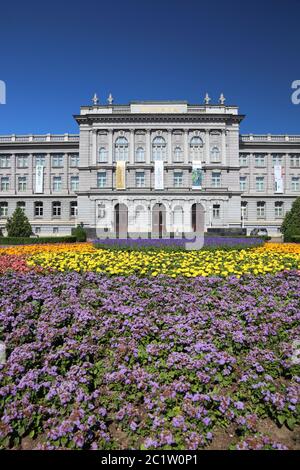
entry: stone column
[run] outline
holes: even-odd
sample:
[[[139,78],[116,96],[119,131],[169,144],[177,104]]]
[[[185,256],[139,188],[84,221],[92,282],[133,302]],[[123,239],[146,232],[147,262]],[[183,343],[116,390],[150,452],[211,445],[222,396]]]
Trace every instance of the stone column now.
[[[11,169],[10,187],[10,191],[12,191],[12,193],[16,194],[17,187],[16,174],[16,155],[14,154],[12,154],[10,159]]]
[[[168,129],[168,147],[167,151],[168,157],[168,164],[172,164],[172,130],[170,129]]]
[[[150,164],[151,162],[151,134],[150,130],[147,130],[146,133],[146,147],[145,158],[146,164]]]
[[[222,156],[222,164],[225,165],[226,165],[226,130],[222,130],[222,150],[221,148]]]
[[[204,132],[206,132],[206,137],[205,148],[206,150],[205,163],[208,164],[210,163],[210,152],[209,143],[210,145],[209,138],[209,131],[208,129]]]
[[[108,134],[108,155],[107,162],[110,164],[114,163],[113,162],[113,130],[111,129],[109,129]]]
[[[92,165],[96,165],[97,163],[97,132],[96,130],[92,130]]]
[[[130,164],[134,164],[134,153],[135,155],[134,148],[134,129],[131,129],[130,131],[130,135],[129,152],[129,162]]]
[[[184,130],[184,163],[187,164],[189,163],[189,154],[188,137],[188,130]]]

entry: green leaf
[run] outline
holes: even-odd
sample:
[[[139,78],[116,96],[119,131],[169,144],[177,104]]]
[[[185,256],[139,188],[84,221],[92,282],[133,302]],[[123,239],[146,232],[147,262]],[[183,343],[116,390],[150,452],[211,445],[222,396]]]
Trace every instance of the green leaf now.
[[[278,422],[281,424],[279,425],[283,425],[286,419],[286,416],[282,415],[278,415],[280,416],[277,416]]]
[[[294,417],[290,417],[292,418],[288,418],[286,423],[288,428],[291,430],[293,430],[296,423],[296,421]]]

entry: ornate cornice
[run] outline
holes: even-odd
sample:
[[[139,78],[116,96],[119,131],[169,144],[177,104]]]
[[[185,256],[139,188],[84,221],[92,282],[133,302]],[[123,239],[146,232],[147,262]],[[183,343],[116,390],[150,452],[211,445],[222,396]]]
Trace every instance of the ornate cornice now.
[[[164,124],[175,123],[222,122],[226,121],[228,123],[240,123],[246,115],[220,114],[193,114],[189,113],[185,114],[144,114],[110,114],[102,115],[98,114],[76,115],[73,116],[78,124],[87,124],[91,125],[94,123],[134,123],[147,122],[151,123],[155,122]]]

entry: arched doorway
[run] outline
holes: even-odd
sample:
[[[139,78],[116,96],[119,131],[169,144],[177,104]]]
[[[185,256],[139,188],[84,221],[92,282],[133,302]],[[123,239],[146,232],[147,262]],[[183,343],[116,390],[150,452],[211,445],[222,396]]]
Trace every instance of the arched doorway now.
[[[128,209],[126,205],[121,203],[117,203],[114,209],[114,220],[115,234],[117,238],[127,238],[128,236]]]
[[[205,227],[205,212],[204,208],[201,203],[194,203],[191,208],[191,216],[192,222],[191,220],[192,230],[193,232],[202,233],[200,234],[204,233]]]
[[[161,238],[166,235],[166,209],[163,203],[158,203],[154,205],[152,212],[152,236],[155,238]]]

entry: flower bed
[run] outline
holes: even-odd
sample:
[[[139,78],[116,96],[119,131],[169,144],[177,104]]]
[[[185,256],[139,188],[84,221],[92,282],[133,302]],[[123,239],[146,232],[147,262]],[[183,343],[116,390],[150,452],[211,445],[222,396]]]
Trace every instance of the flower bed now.
[[[224,277],[231,275],[241,276],[246,273],[260,274],[273,273],[288,269],[300,269],[300,253],[283,253],[259,249],[248,250],[178,251],[157,250],[149,251],[131,251],[100,249],[92,251],[84,249],[80,251],[42,251],[28,258],[27,262],[29,266],[40,266],[45,269],[53,269],[59,271],[65,271],[72,270],[80,272],[90,271],[106,273],[110,275],[125,275],[136,274],[142,276],[155,276],[163,274],[173,277],[182,276],[190,277],[219,275]]]
[[[127,239],[103,239],[95,240],[94,244],[95,248],[133,251],[140,250],[144,251],[153,250],[161,250],[161,249],[170,251],[185,250],[187,243],[191,244],[196,238],[186,239],[175,239],[177,238],[169,239]],[[232,237],[204,236],[204,245],[203,249],[243,249],[261,246],[265,243],[261,238],[249,237]]]
[[[293,340],[299,338],[300,278],[298,272],[286,272],[273,275],[218,278],[173,279],[163,276],[151,279],[134,277],[109,277],[93,273],[55,273],[44,276],[33,272],[2,276],[0,286],[0,339],[7,344],[8,358],[6,364],[0,367],[0,448],[21,448],[25,445],[42,449],[69,448],[106,449],[169,448],[180,449],[215,448],[219,433],[225,432],[227,436],[226,448],[294,448],[299,416],[299,367],[291,361]]]

